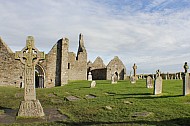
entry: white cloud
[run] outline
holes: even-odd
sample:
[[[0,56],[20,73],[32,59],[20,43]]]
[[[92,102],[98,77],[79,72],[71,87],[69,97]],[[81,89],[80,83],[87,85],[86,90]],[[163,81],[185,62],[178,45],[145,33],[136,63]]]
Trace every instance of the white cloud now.
[[[36,41],[36,46],[41,50],[49,51],[59,38],[68,37],[70,40],[70,50],[76,52],[78,44],[78,36],[80,32],[84,34],[85,43],[88,53],[89,59],[93,61],[97,56],[101,56],[105,63],[106,64],[117,54],[127,67],[128,72],[129,72],[134,62],[139,65],[138,72],[153,72],[159,68],[165,68],[161,71],[180,71],[179,67],[175,67],[178,65],[183,65],[184,61],[188,61],[190,55],[189,51],[190,45],[189,41],[190,39],[190,9],[186,8],[177,9],[165,8],[163,7],[176,2],[164,0],[154,0],[146,5],[146,4],[142,2],[137,5],[132,2],[123,4],[113,5],[106,1],[100,2],[102,1],[97,2],[92,0],[85,0],[81,1],[75,0],[38,0],[28,1],[16,0],[13,2],[10,0],[0,0],[0,11],[1,15],[0,24],[1,29],[0,34],[2,38],[14,51],[22,49],[25,44],[26,37],[29,35],[33,35]],[[166,66],[172,66],[167,70]],[[133,8],[133,11],[129,10]]]

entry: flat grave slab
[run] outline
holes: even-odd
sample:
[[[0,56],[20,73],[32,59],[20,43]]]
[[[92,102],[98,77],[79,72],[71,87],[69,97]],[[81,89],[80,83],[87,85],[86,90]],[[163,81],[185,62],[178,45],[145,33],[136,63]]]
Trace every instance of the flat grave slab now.
[[[96,98],[96,96],[92,94],[88,94],[87,96],[86,94],[86,98],[91,99]]]
[[[81,99],[75,96],[68,96],[64,98],[68,101],[77,101]]]
[[[4,112],[3,114],[0,114],[0,125],[3,124],[11,124],[16,123],[24,125],[25,124],[34,123],[38,123],[38,122],[42,123],[47,122],[51,122],[62,121],[68,119],[67,115],[61,114],[59,110],[54,108],[46,108],[44,109],[45,115],[44,117],[38,118],[20,118],[16,119],[16,115],[18,110],[11,109],[7,108],[2,108],[4,109],[0,109],[5,111]]]

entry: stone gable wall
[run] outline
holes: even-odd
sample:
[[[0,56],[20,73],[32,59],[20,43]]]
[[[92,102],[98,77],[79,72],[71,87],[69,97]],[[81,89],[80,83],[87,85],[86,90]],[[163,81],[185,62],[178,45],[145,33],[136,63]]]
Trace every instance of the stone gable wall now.
[[[118,79],[120,80],[124,80],[126,76],[126,69],[124,65],[120,59],[116,56],[117,57],[113,57],[115,58],[113,59],[108,63],[107,68],[107,80],[110,80],[111,79],[111,75],[115,73],[116,71],[118,74]]]
[[[0,43],[0,85],[3,86],[11,86],[20,87],[21,83],[23,83],[24,79],[23,75],[24,73],[24,66],[20,61],[16,60],[15,59],[15,54],[7,47],[5,43],[1,40]]]
[[[87,53],[85,48],[84,45],[83,35],[81,33],[79,36],[79,43],[77,55],[74,54],[76,53],[69,52],[69,58],[68,56],[69,61],[68,62],[68,66],[69,80],[87,80]]]
[[[69,55],[69,64],[67,65],[70,65],[68,70],[69,72],[69,80],[87,80],[87,54],[82,52],[81,51],[78,55],[78,60],[76,60],[76,58],[75,54],[70,52]]]
[[[93,61],[92,68],[91,67],[92,71],[94,69],[101,69],[106,68],[105,64],[104,64],[102,59],[99,57],[98,56],[94,62]]]

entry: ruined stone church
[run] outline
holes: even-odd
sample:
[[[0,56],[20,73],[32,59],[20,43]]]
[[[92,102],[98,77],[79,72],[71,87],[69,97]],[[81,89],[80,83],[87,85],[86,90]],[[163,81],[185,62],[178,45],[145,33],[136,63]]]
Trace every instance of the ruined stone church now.
[[[98,56],[94,63],[87,63],[87,52],[85,48],[84,43],[83,35],[81,33],[79,36],[79,43],[77,55],[73,52],[69,52],[68,47],[69,49],[69,39],[65,38],[58,40],[56,44],[51,49],[48,54],[45,54],[45,60],[39,61],[35,67],[35,83],[37,88],[47,88],[64,85],[68,83],[68,80],[87,80],[87,73],[91,70],[94,81],[98,79],[105,80],[111,80],[111,74],[115,72],[118,74],[118,78],[121,80],[125,79],[126,71],[125,67],[120,59],[116,56],[106,67]],[[4,41],[0,38],[0,86],[6,86],[8,85],[18,87],[24,87],[24,65],[19,61],[15,59],[15,53],[8,47]],[[42,51],[44,50],[39,50]]]

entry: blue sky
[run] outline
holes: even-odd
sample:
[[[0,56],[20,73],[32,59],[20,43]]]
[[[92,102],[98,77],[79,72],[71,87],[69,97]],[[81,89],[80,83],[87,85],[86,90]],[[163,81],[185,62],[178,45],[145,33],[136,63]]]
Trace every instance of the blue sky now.
[[[101,57],[106,65],[116,54],[121,59],[126,66],[128,74],[130,72],[134,63],[138,65],[137,73],[154,73],[158,68],[163,72],[174,72],[183,71],[183,65],[185,61],[190,62],[190,0],[31,0],[0,0],[0,11],[1,15],[0,22],[0,35],[1,37],[13,51],[20,50],[25,46],[26,37],[30,35],[34,36],[37,49],[47,52],[48,53],[52,47],[60,38],[67,37],[70,41],[70,50],[76,53],[78,45],[78,37],[81,32],[84,36],[85,46],[88,52],[88,60],[94,61],[97,56]]]

